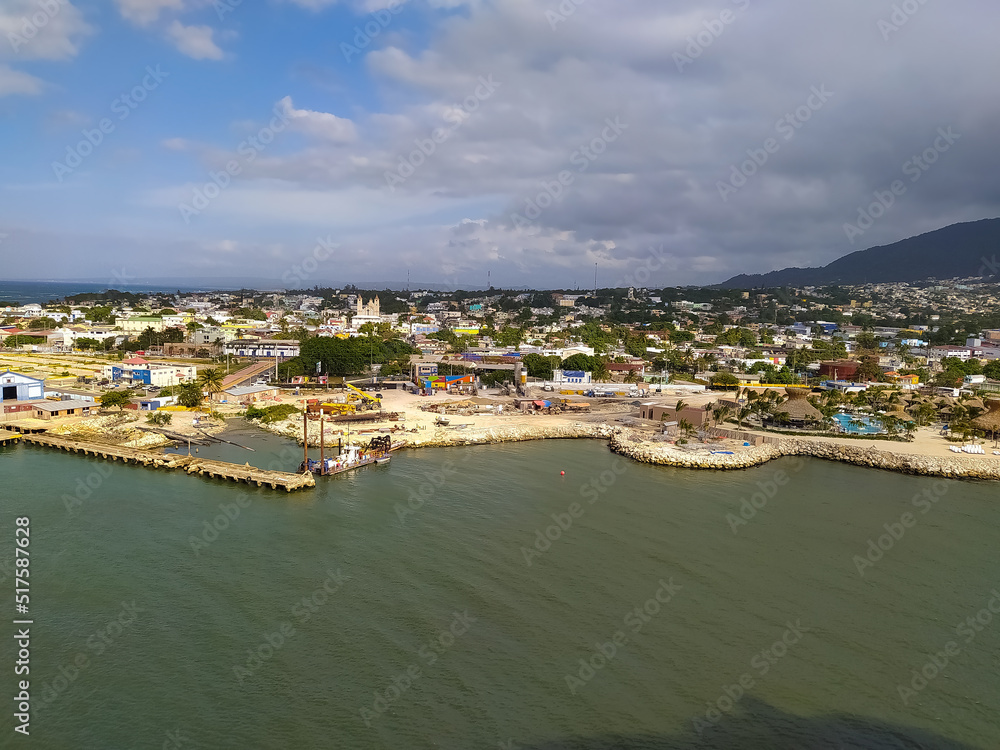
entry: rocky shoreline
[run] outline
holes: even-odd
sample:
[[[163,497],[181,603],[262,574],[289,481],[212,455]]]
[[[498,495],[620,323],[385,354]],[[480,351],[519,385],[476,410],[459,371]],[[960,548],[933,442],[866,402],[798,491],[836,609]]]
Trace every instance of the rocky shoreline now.
[[[717,452],[706,446],[682,446],[650,440],[648,436],[631,429],[604,423],[568,422],[564,424],[512,424],[508,426],[458,430],[438,428],[394,435],[394,440],[406,440],[407,448],[436,447],[494,444],[544,439],[568,439],[585,438],[607,440],[612,451],[642,463],[705,470],[735,470],[752,468],[785,456],[805,456],[912,475],[1000,481],[1000,459],[960,455],[941,457],[896,453],[879,449],[871,444],[852,446],[800,438],[780,438],[778,442],[752,447],[738,447],[731,455]],[[260,426],[268,431],[301,441],[301,423],[289,422]],[[310,445],[318,445],[318,432],[310,428]]]
[[[870,446],[858,447],[805,439],[786,438],[775,444],[768,444],[739,450],[732,455],[713,453],[709,450],[650,442],[633,431],[616,428],[608,441],[611,450],[643,463],[696,469],[717,470],[746,469],[786,456],[805,456],[913,475],[986,480],[1000,480],[1000,459],[959,455],[940,457],[893,453]]]

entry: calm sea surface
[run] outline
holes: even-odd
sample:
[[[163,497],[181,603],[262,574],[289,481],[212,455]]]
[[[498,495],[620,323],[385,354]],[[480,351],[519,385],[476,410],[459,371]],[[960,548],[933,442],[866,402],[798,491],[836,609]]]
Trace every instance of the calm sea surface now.
[[[109,287],[132,293],[173,292],[179,290],[177,286],[158,284],[142,284],[123,280],[117,284],[113,281],[104,283],[90,282],[42,281],[12,281],[0,279],[0,306],[15,304],[43,303],[61,299],[71,295],[106,291]],[[189,286],[180,286],[181,291],[198,291],[200,290]],[[228,288],[209,286],[206,290]]]
[[[91,460],[28,446],[0,448],[0,561],[12,561],[15,517],[31,518],[31,739],[13,734],[14,665],[12,576],[4,569],[1,687],[7,707],[0,722],[0,746],[46,748],[386,748],[411,750],[789,748],[1000,748],[1000,614],[998,546],[1000,519],[997,485],[914,478],[814,460],[783,460],[746,472],[718,473],[647,467],[617,459],[598,441],[580,440],[395,453],[390,464],[320,481],[317,490],[290,494]],[[201,449],[200,454],[295,470],[301,449],[280,439],[234,430],[230,438],[258,449]]]

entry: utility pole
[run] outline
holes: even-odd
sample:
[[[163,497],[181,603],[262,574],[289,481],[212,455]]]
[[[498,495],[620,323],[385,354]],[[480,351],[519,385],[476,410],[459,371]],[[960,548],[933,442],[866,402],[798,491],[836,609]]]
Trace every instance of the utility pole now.
[[[598,272],[598,263],[595,262],[595,271],[594,294],[595,299],[597,295]]]

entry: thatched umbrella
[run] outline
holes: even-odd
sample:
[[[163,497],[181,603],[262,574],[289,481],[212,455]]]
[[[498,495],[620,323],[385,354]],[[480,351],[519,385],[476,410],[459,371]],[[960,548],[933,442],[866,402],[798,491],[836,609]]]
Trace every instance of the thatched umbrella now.
[[[971,421],[975,426],[993,434],[995,436],[1000,434],[1000,400],[989,400],[986,404],[988,412]]]
[[[795,422],[822,421],[824,415],[807,400],[807,394],[806,389],[786,388],[787,399],[778,407],[789,415],[789,420]]]
[[[914,421],[914,417],[907,412],[902,404],[898,404],[896,407],[886,412],[887,415],[895,417],[905,421]]]

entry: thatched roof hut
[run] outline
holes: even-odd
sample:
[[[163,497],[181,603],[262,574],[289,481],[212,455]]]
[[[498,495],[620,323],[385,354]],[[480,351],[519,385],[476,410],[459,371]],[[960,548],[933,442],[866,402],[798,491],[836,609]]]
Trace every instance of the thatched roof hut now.
[[[895,417],[904,421],[914,421],[914,417],[908,412],[902,404],[898,404],[895,408],[891,409],[886,412],[887,415]]]
[[[807,393],[806,389],[786,388],[787,399],[779,405],[778,409],[788,413],[789,421],[802,423],[809,422],[817,422],[823,420],[823,414],[810,403],[807,398]]]
[[[986,402],[988,412],[971,421],[975,426],[994,434],[1000,433],[1000,400],[990,400]]]

